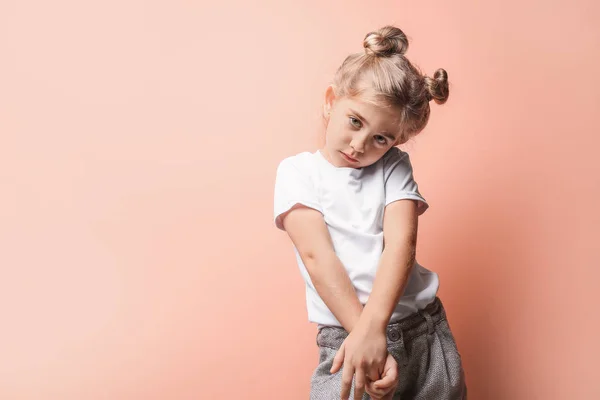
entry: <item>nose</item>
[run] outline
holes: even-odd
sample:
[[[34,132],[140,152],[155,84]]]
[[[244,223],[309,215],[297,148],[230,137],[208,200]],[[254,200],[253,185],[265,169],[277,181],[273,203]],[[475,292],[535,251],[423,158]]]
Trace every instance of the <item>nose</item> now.
[[[360,136],[356,135],[352,140],[350,144],[350,146],[354,151],[358,153],[362,153],[364,152],[365,140],[366,140],[365,136]]]

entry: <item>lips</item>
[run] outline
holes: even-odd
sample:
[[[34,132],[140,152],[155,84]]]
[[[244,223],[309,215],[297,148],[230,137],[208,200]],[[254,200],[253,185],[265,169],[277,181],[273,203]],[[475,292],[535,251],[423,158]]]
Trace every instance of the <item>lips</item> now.
[[[359,161],[347,155],[346,153],[342,152],[341,153],[346,160],[353,163],[357,163]]]

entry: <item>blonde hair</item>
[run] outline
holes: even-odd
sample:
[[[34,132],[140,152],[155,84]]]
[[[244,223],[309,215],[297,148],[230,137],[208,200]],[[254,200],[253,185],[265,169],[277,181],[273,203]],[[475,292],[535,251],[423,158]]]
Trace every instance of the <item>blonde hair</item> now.
[[[336,96],[360,99],[380,107],[391,107],[399,109],[402,134],[406,139],[419,133],[425,128],[429,119],[430,111],[429,101],[433,100],[438,104],[442,104],[447,101],[449,93],[447,72],[441,68],[435,71],[433,78],[425,75],[404,56],[408,48],[408,39],[402,30],[393,26],[386,26],[376,31],[368,33],[363,40],[364,53],[357,53],[349,55],[338,69],[332,83]]]

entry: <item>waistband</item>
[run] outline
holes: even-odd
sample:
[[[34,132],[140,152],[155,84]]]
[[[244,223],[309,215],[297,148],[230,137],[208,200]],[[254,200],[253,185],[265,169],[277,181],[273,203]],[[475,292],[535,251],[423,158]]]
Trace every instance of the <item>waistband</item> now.
[[[409,340],[426,332],[433,333],[433,327],[442,321],[446,319],[446,313],[443,304],[438,296],[433,301],[424,308],[398,321],[388,324],[386,331],[387,336],[390,341],[395,342],[401,338],[404,341]],[[343,327],[329,326],[320,326],[317,335],[317,345],[327,347],[338,349],[349,334]]]

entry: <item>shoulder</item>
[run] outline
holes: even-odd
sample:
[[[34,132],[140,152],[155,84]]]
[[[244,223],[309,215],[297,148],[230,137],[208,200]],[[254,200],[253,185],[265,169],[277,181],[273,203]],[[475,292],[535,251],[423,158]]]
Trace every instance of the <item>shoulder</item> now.
[[[300,174],[305,175],[309,174],[314,164],[314,154],[306,151],[285,158],[280,161],[277,167],[277,175],[288,174]]]
[[[410,162],[410,158],[408,153],[404,151],[397,147],[391,147],[382,158],[383,160],[384,167],[388,166],[393,163],[405,160]]]
[[[284,166],[291,165],[299,166],[300,167],[307,164],[312,163],[313,157],[314,159],[314,154],[308,151],[304,151],[297,154],[286,157],[279,162],[279,166],[284,165]]]
[[[274,215],[276,226],[283,230],[283,225],[282,220],[287,213],[299,205],[321,211],[315,189],[314,180],[312,174],[312,167],[314,163],[313,153],[305,152],[284,158],[278,165],[275,182],[274,197]]]
[[[412,166],[409,154],[406,152],[396,147],[392,147],[382,158],[383,170],[386,177],[392,173],[396,174],[400,173],[403,174],[412,173]]]

